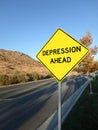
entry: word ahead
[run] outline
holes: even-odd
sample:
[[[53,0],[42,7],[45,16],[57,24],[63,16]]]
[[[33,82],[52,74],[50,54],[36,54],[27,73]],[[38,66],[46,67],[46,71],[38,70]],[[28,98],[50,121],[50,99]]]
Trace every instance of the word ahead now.
[[[64,58],[60,57],[58,58],[51,58],[50,64],[53,63],[65,63],[63,62],[67,63],[71,62],[71,57],[65,57],[67,58],[63,57]]]
[[[37,57],[46,67],[54,76],[58,81],[60,81],[73,69],[74,69],[75,66],[86,56],[89,51],[86,47],[79,42],[73,38],[71,36],[60,29],[58,29],[48,41],[40,51],[37,55]]]

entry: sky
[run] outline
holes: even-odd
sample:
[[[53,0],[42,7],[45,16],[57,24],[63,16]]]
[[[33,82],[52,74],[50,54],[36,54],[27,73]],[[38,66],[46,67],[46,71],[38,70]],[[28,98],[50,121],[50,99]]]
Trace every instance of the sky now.
[[[30,56],[35,59],[37,59],[36,56],[37,54],[40,50],[46,43],[58,28],[60,28],[76,39],[78,40],[87,34],[86,33],[86,32],[90,32],[92,36],[93,40],[92,46],[98,46],[98,0],[0,0],[0,49],[3,49],[17,51],[22,52]],[[94,58],[98,60],[98,55]]]

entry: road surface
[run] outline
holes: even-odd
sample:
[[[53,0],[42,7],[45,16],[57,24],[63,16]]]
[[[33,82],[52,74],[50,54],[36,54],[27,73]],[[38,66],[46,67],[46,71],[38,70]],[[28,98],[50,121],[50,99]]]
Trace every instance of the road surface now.
[[[20,84],[20,85],[9,86],[1,88],[0,89],[0,130],[35,130],[46,120],[50,117],[57,108],[58,104],[58,84],[56,80],[54,79],[47,79],[45,80],[35,81],[33,82]],[[71,95],[85,82],[86,82],[87,78],[83,76],[70,76],[66,78],[65,79],[62,83],[62,103]]]

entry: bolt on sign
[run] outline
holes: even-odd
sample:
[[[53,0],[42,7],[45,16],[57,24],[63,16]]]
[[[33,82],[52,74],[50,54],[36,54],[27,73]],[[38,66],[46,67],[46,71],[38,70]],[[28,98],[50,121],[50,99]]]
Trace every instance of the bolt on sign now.
[[[46,43],[43,47],[39,52],[37,55],[37,57],[44,66],[46,66],[47,69],[52,73],[55,78],[59,81],[63,80],[66,75],[72,70],[73,70],[76,65],[87,55],[89,51],[88,48],[87,48],[82,44],[78,41],[76,40],[68,34],[62,30],[61,29],[57,29],[57,30],[53,35]]]

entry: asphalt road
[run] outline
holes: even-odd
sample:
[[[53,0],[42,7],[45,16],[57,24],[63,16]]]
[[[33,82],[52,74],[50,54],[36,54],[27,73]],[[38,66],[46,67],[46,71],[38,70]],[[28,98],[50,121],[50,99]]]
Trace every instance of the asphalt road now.
[[[54,79],[46,79],[48,80],[34,81],[35,82],[26,83],[18,85],[3,87],[0,88],[0,130],[35,130],[46,120],[50,117],[57,108],[58,104],[58,84],[56,80]],[[62,83],[62,103],[80,87],[87,79],[85,76],[70,76],[72,77],[67,77]]]

